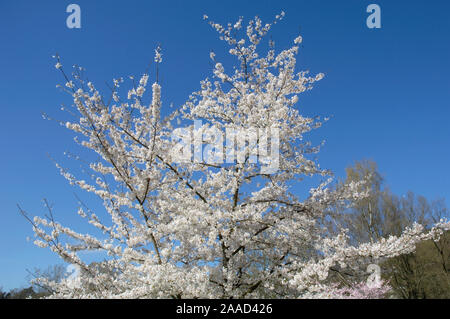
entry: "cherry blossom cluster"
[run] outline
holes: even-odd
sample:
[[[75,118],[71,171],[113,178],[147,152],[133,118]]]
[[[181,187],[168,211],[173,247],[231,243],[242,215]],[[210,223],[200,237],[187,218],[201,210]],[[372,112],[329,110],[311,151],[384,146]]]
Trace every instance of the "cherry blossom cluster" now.
[[[58,170],[71,184],[97,196],[103,204],[104,211],[95,213],[80,202],[78,214],[96,229],[90,234],[79,233],[54,220],[53,216],[30,218],[38,246],[49,248],[65,261],[78,267],[78,275],[54,283],[42,278],[39,283],[50,288],[55,298],[257,298],[358,297],[375,295],[357,282],[352,291],[339,289],[326,281],[333,266],[355,269],[376,260],[411,252],[419,241],[439,238],[443,231],[450,229],[450,223],[443,220],[429,231],[416,224],[398,237],[392,236],[373,243],[350,246],[345,229],[337,237],[331,237],[323,223],[327,210],[337,203],[350,206],[368,194],[365,180],[334,188],[331,172],[320,167],[315,158],[321,147],[306,140],[309,132],[320,127],[327,118],[303,116],[298,104],[300,95],[325,77],[321,73],[314,75],[296,69],[296,58],[302,38],[296,35],[290,48],[276,50],[272,41],[266,50],[263,41],[272,27],[285,16],[282,12],[272,23],[264,24],[257,16],[243,28],[243,19],[224,25],[206,19],[228,47],[228,53],[237,59],[235,65],[227,67],[219,61],[220,54],[216,52],[209,54],[214,63],[211,77],[201,80],[200,87],[181,107],[171,110],[162,109],[162,86],[156,79],[148,91],[149,73],[137,79],[115,79],[105,95],[83,77],[81,68],[75,67],[71,76],[67,75],[59,58],[55,66],[64,76],[66,83],[60,87],[71,95],[74,107],[68,111],[73,118],[62,125],[75,133],[75,142],[93,152],[98,159],[88,162],[86,169],[89,173],[72,172],[57,163]],[[200,161],[178,161],[174,149],[177,143],[170,138],[177,123],[191,123],[201,119],[203,130],[214,127],[222,131],[276,128],[279,133],[279,152],[277,170],[261,172],[261,164],[249,160],[250,145],[244,144],[244,159],[240,161],[211,163]],[[306,196],[299,193],[293,185],[315,176],[322,182]],[[80,254],[86,251],[98,251],[108,255],[102,262],[86,263]],[[161,49],[157,48],[155,58],[157,64],[162,62]],[[131,88],[124,91],[125,84],[130,82]]]

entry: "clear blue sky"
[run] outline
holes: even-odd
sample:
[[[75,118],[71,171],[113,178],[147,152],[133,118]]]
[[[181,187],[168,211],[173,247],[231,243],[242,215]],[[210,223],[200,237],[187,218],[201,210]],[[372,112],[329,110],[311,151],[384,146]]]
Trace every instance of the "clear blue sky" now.
[[[86,195],[66,183],[46,154],[66,163],[62,152],[73,149],[72,135],[54,122],[42,120],[40,113],[45,112],[57,118],[62,116],[59,105],[69,99],[54,87],[61,79],[50,56],[58,51],[66,66],[77,64],[84,66],[92,80],[102,83],[116,77],[142,74],[152,57],[155,46],[161,42],[164,52],[161,74],[164,104],[180,105],[191,92],[199,88],[199,81],[210,74],[209,51],[213,49],[223,56],[224,47],[212,29],[201,19],[204,13],[217,22],[235,21],[241,15],[248,18],[258,15],[265,21],[269,21],[283,9],[286,13],[284,21],[273,28],[273,38],[279,47],[289,45],[300,29],[304,40],[298,61],[299,67],[315,73],[324,72],[326,77],[299,102],[306,114],[333,115],[332,119],[313,135],[315,139],[326,139],[327,143],[319,155],[320,166],[332,169],[339,176],[344,175],[344,168],[359,159],[368,158],[375,160],[394,193],[401,194],[411,190],[432,199],[443,197],[450,198],[449,148],[450,126],[450,36],[450,1],[382,1],[378,0],[314,1],[309,0],[207,1],[113,1],[73,0],[44,1],[2,0],[0,4],[0,144],[1,148],[0,221],[0,285],[7,289],[25,285],[26,268],[41,267],[60,262],[50,251],[36,247],[25,239],[32,236],[31,228],[17,212],[17,203],[33,214],[43,214],[42,198],[48,198],[54,205],[57,218],[77,226],[75,190],[83,199]],[[71,2],[81,6],[82,28],[78,30],[66,28],[66,8]],[[381,6],[382,28],[369,30],[365,24],[367,6],[372,2]]]

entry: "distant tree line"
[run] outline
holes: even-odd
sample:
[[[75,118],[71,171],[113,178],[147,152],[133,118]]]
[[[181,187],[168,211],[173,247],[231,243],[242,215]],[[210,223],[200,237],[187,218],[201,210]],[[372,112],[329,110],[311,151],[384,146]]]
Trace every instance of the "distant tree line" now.
[[[33,280],[33,279],[41,277],[47,278],[53,281],[58,281],[62,279],[66,274],[66,267],[63,265],[53,265],[43,269],[35,268],[33,271],[27,270],[28,274],[27,279],[29,282],[29,286],[24,288],[16,288],[6,292],[0,287],[0,299],[36,299],[43,298],[49,295],[51,291],[49,288],[37,285]]]

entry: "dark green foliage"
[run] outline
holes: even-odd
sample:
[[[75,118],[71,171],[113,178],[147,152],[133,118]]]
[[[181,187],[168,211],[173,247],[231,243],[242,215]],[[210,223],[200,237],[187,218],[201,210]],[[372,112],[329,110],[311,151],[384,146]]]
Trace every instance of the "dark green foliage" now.
[[[400,298],[409,299],[427,299],[431,298],[436,299],[450,299],[450,232],[447,232],[438,242],[428,241],[422,243],[417,246],[415,253],[401,256],[386,261],[383,265],[387,272],[386,276],[390,281],[396,296]]]

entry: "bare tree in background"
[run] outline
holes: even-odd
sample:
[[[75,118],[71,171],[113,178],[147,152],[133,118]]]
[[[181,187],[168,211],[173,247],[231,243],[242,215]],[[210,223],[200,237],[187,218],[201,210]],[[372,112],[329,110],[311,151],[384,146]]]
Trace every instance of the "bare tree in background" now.
[[[354,243],[373,242],[394,235],[399,235],[405,227],[409,227],[416,222],[430,228],[433,223],[449,216],[449,212],[443,200],[428,201],[425,197],[409,192],[401,197],[396,196],[384,185],[384,181],[377,169],[376,162],[366,160],[353,164],[355,165],[346,169],[346,182],[370,179],[370,196],[360,200],[351,209],[335,206],[327,225],[332,232],[342,227],[348,228],[350,237]],[[383,269],[383,274],[389,281],[395,296],[408,299],[425,298],[450,298],[450,235],[448,231],[438,241],[430,240],[418,244],[415,252],[379,261]],[[346,272],[347,277],[353,274]],[[341,272],[341,277],[346,277]]]

